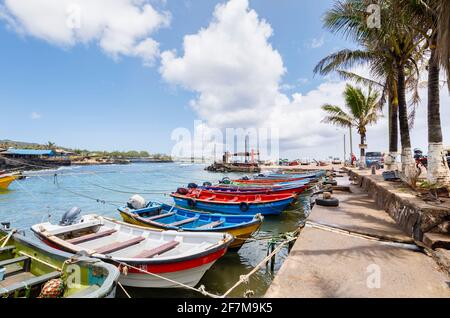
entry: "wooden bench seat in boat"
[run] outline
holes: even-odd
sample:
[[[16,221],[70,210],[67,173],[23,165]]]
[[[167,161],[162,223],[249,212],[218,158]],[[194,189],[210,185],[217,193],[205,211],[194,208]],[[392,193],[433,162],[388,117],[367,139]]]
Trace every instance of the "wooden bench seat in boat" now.
[[[135,256],[135,258],[151,258],[158,255],[162,254],[168,251],[173,249],[180,244],[180,242],[173,240],[169,242],[155,248],[154,249],[146,250]]]
[[[176,222],[175,222],[168,224],[168,226],[172,226],[176,227],[187,224],[194,222],[199,219],[197,218],[199,217],[193,217],[191,218],[190,218]]]
[[[117,242],[95,249],[97,253],[102,254],[106,254],[118,251],[119,250],[124,249],[133,245],[135,245],[146,239],[145,238],[140,236],[128,240],[123,242]]]
[[[210,229],[215,228],[223,224],[225,222],[220,220],[218,221],[212,222],[201,226],[197,228],[202,229]]]
[[[175,212],[170,212],[172,213],[168,213],[157,215],[152,217],[146,218],[144,219],[152,221],[157,220],[164,218],[166,218],[172,216],[176,214]]]
[[[210,201],[211,201],[215,199],[216,198],[215,194],[214,196],[212,196],[208,198],[204,199]]]
[[[7,252],[12,251],[15,249],[15,246],[6,246],[4,247],[0,247],[0,254]]]
[[[236,202],[239,200],[237,199],[239,198],[235,197],[232,199],[228,200],[228,202]]]
[[[109,229],[111,230],[101,231],[97,232],[70,239],[66,240],[66,242],[73,244],[78,244],[89,241],[108,236],[118,231],[114,229]]]
[[[52,279],[60,278],[61,273],[57,271],[39,276],[35,276],[28,272],[15,275],[9,277],[0,283],[0,294],[10,294],[25,288],[30,288],[34,286],[42,284]]]
[[[10,265],[22,262],[29,261],[30,259],[31,258],[24,256],[20,256],[22,257],[19,257],[8,259],[1,261],[0,262],[0,267],[4,267]]]

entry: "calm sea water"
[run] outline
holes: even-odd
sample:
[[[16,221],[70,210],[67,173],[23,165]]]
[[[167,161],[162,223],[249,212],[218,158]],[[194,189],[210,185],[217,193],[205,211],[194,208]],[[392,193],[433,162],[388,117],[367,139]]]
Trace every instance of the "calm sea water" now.
[[[57,170],[26,172],[29,178],[15,182],[11,185],[9,190],[0,193],[0,222],[11,222],[12,227],[25,230],[27,236],[33,236],[29,230],[30,226],[50,219],[54,222],[59,221],[63,213],[74,206],[80,207],[84,213],[93,213],[120,219],[115,206],[124,205],[131,195],[140,194],[148,200],[157,200],[172,204],[171,198],[167,194],[191,182],[200,184],[205,181],[216,182],[225,176],[232,177],[241,176],[237,174],[223,174],[204,171],[205,165],[197,164],[167,163],[151,163],[145,164],[66,167]],[[248,273],[267,255],[267,240],[256,240],[245,244],[238,252],[229,252],[208,271],[200,283],[211,293],[222,294],[238,281],[241,275]],[[255,238],[263,238],[295,230],[309,210],[309,201],[305,197],[295,207],[277,217],[266,217],[262,227]],[[287,248],[277,255],[274,273],[264,267],[250,279],[249,283],[240,286],[229,296],[242,297],[245,290],[252,290],[255,297],[264,295],[276,272],[280,267],[287,254]],[[182,290],[149,290],[126,288],[132,297],[198,297],[198,293]],[[120,291],[118,297],[124,296]],[[55,179],[54,173],[59,174]]]

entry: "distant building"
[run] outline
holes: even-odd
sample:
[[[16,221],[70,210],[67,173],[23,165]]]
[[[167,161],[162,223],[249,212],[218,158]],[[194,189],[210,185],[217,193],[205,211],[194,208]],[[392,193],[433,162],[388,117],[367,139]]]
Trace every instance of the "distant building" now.
[[[1,155],[8,158],[25,159],[47,159],[51,157],[53,157],[57,154],[52,150],[43,150],[25,149],[21,149],[9,148],[9,149],[0,153],[0,155]]]

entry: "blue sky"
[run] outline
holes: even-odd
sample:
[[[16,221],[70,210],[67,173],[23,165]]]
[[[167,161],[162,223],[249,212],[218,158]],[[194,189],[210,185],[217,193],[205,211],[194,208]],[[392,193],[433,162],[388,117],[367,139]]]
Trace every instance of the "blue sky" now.
[[[100,150],[123,150],[132,149],[170,153],[174,142],[170,140],[172,130],[182,126],[192,130],[194,119],[215,122],[209,117],[211,113],[192,107],[192,99],[201,104],[199,95],[211,93],[203,88],[204,84],[190,85],[191,78],[179,75],[167,74],[162,71],[161,52],[175,50],[177,59],[189,67],[189,60],[183,56],[184,52],[183,42],[186,35],[199,33],[201,29],[209,28],[217,4],[225,5],[228,1],[190,0],[155,0],[148,2],[158,13],[170,15],[170,22],[157,28],[148,27],[146,36],[160,44],[151,66],[144,65],[142,56],[106,47],[97,36],[88,40],[67,42],[63,39],[54,40],[53,28],[39,25],[47,23],[46,16],[39,11],[24,10],[25,0],[5,0],[0,11],[0,39],[2,46],[0,53],[0,102],[3,118],[0,128],[0,138],[42,143],[53,141],[62,146]],[[244,13],[256,12],[258,24],[264,22],[271,27],[273,34],[262,41],[269,54],[278,53],[281,57],[285,72],[273,75],[283,97],[291,98],[289,106],[302,116],[302,107],[313,107],[309,102],[307,106],[296,105],[292,93],[310,100],[333,99],[342,87],[342,83],[331,82],[319,76],[313,77],[312,69],[321,58],[329,53],[352,45],[322,28],[321,16],[332,5],[332,1],[252,0]],[[319,154],[324,138],[333,138],[338,143],[342,135],[333,128],[320,128],[329,130],[319,139],[320,132],[301,143],[290,142],[298,138],[294,131],[281,139],[288,141],[281,151],[288,156],[300,157],[300,152],[311,156]],[[339,152],[342,147],[336,145],[331,152]],[[213,72],[219,68],[210,67],[205,70]],[[165,67],[170,68],[173,58]],[[226,24],[225,17],[219,23]],[[231,0],[237,3],[246,0]],[[199,68],[192,68],[192,74]],[[381,141],[379,147],[386,146]]]

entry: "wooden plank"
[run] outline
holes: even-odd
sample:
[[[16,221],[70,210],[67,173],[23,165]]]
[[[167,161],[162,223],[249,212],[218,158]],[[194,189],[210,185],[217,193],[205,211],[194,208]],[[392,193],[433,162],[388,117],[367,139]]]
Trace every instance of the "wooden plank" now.
[[[0,289],[0,294],[10,294],[16,291],[21,289],[28,288],[44,283],[52,279],[58,278],[61,276],[61,272],[59,272],[55,271],[47,274],[31,278],[11,285],[2,289]]]
[[[158,255],[162,254],[168,251],[173,249],[181,243],[179,242],[174,240],[167,243],[153,249],[144,251],[141,253],[135,256],[135,258],[151,258]]]
[[[172,216],[176,214],[175,212],[170,212],[172,213],[167,213],[154,216],[153,217],[145,218],[144,219],[152,221],[157,220],[164,218],[166,218]]]
[[[51,231],[46,232],[50,234],[48,235],[53,235],[55,236],[69,233],[94,227],[102,225],[102,222],[99,220],[95,220],[93,221],[82,223],[78,223],[73,225],[60,227]]]
[[[14,264],[26,261],[30,259],[30,258],[25,256],[21,256],[21,257],[14,258],[5,260],[4,261],[0,261],[0,267],[4,267],[8,265]]]
[[[100,238],[104,238],[102,237],[108,236],[118,231],[114,229],[112,229],[105,231],[101,231],[94,233],[89,234],[75,238],[69,239],[65,241],[72,244],[79,244],[85,242],[94,240]]]
[[[136,237],[129,240],[122,242],[118,242],[107,245],[96,249],[96,253],[103,254],[111,253],[129,247],[138,243],[146,239],[142,237]]]
[[[195,217],[187,219],[181,221],[175,222],[168,224],[168,226],[178,227],[179,226],[194,222],[199,219],[197,218],[199,217]]]
[[[220,220],[218,221],[212,222],[199,227],[197,228],[202,229],[208,229],[215,228],[223,224],[224,222],[225,221],[220,221]]]
[[[5,252],[13,251],[15,248],[15,246],[7,246],[0,248],[0,254],[4,253]]]

